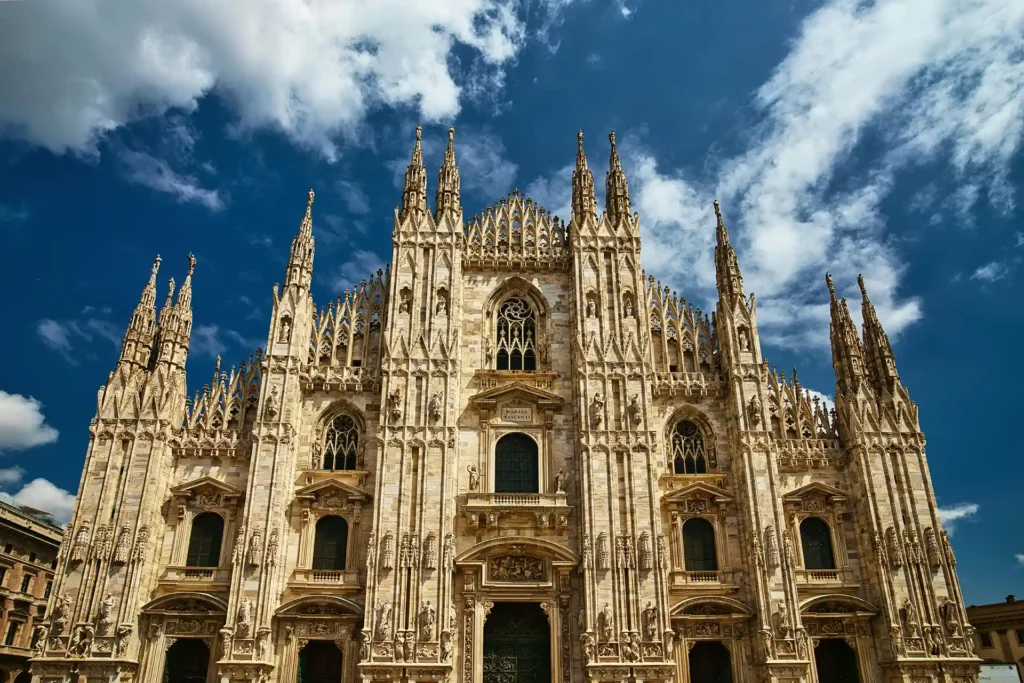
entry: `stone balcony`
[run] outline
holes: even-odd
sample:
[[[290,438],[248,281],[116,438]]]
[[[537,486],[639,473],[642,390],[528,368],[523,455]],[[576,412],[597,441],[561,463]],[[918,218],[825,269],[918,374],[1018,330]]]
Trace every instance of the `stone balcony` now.
[[[798,568],[795,572],[797,587],[808,586],[852,586],[856,585],[854,572],[848,569],[822,570],[811,570]]]
[[[293,573],[288,583],[289,589],[302,593],[310,592],[315,593],[334,588],[340,592],[357,591],[363,589],[363,583],[360,578],[359,569],[329,570],[324,569],[296,568]]]
[[[472,527],[512,527],[535,526],[541,528],[566,528],[572,507],[568,505],[565,493],[469,493],[466,497],[463,509],[468,524]]]
[[[721,592],[729,592],[737,588],[733,583],[733,574],[732,570],[696,571],[674,570],[670,574],[671,589],[684,590],[700,589],[714,593]]]
[[[204,590],[209,587],[227,586],[230,582],[231,568],[225,568],[179,566],[168,566],[160,580],[161,584],[168,584],[186,586],[203,586]]]

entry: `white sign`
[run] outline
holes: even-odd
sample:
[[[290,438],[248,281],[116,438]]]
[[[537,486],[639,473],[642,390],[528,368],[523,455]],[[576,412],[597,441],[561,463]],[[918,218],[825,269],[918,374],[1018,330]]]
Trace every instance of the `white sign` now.
[[[510,404],[502,407],[501,414],[501,419],[505,422],[528,423],[533,422],[533,410],[531,406],[519,404]]]
[[[979,683],[1020,683],[1021,679],[1018,670],[1017,665],[1012,663],[1004,664],[982,664],[980,668]]]

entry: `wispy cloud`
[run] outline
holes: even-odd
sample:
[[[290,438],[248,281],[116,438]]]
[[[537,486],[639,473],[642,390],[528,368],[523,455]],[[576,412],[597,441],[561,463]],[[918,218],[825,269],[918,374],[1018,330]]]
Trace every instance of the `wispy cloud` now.
[[[334,291],[339,292],[353,288],[363,280],[367,280],[385,267],[383,260],[376,253],[366,250],[354,250],[350,256],[334,273],[329,275],[331,284]]]
[[[992,261],[976,269],[971,276],[972,279],[990,283],[1002,279],[1008,274],[1009,270],[1008,266],[1003,261]]]
[[[169,195],[181,203],[195,203],[217,212],[224,208],[224,202],[218,190],[203,187],[195,176],[175,171],[167,161],[156,157],[146,152],[125,149],[121,151],[119,158],[122,163],[125,177],[129,181]]]
[[[369,198],[359,185],[352,180],[339,180],[336,188],[339,195],[344,202],[350,212],[359,215],[364,215],[370,212],[371,208]]]
[[[192,335],[190,343],[190,351],[200,356],[213,357],[224,356],[229,348],[229,343],[243,352],[247,353],[262,347],[266,344],[266,338],[248,337],[233,329],[223,329],[215,324],[195,326],[192,331]]]
[[[946,507],[939,507],[938,514],[941,521],[948,534],[952,535],[954,533],[957,523],[961,521],[972,521],[978,513],[979,505],[975,503],[959,503]]]
[[[954,210],[963,214],[984,197],[1000,212],[1013,206],[1013,190],[1007,179],[1011,162],[1024,137],[1024,6],[1015,0],[892,0],[870,3],[853,0],[828,0],[805,19],[789,52],[754,96],[759,122],[747,131],[748,148],[729,159],[710,158],[703,171],[693,174],[666,168],[639,135],[625,135],[621,145],[641,222],[646,268],[699,301],[713,298],[713,198],[719,198],[740,256],[748,289],[758,294],[758,317],[763,338],[772,345],[827,346],[828,311],[821,277],[831,269],[842,294],[857,296],[856,274],[863,273],[882,321],[893,338],[923,315],[919,298],[900,294],[906,259],[891,238],[883,208],[901,171],[923,163],[947,163],[957,187]],[[884,138],[888,149],[867,166],[849,164],[868,130]],[[929,205],[928,196],[920,196],[916,207]],[[594,159],[595,144],[587,150]]]
[[[1018,553],[1020,554],[1015,554],[1015,558],[1020,565],[1024,566],[1024,553]]]
[[[4,204],[0,204],[0,225],[18,225],[26,221],[29,215],[27,210],[23,208],[16,208]]]
[[[108,320],[91,316],[87,317],[63,320],[56,320],[47,318],[39,320],[36,327],[37,334],[47,347],[59,353],[72,365],[77,365],[80,361],[80,357],[74,354],[78,342],[91,343],[98,340],[106,340],[116,347],[121,345],[123,331],[116,325]],[[85,316],[96,311],[88,306],[83,312]]]

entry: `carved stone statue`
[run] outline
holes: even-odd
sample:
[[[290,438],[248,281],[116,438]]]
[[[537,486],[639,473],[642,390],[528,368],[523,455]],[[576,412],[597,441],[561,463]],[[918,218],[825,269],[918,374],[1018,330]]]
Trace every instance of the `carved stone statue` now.
[[[599,428],[602,423],[603,417],[603,410],[605,404],[602,393],[597,393],[593,398],[590,409],[590,422],[593,429]]]
[[[78,627],[74,632],[69,642],[67,654],[73,657],[86,657],[91,653],[92,649],[95,630],[91,624],[86,624]]]
[[[891,526],[886,529],[885,536],[886,546],[888,553],[890,564],[897,569],[901,568],[903,564],[902,554],[897,537],[897,534],[894,528]]]
[[[428,641],[432,639],[434,635],[434,630],[436,623],[436,610],[429,600],[426,600],[421,607],[419,614],[420,640]]]
[[[318,442],[313,444],[312,450],[311,465],[313,470],[319,470],[322,466],[322,444]]]
[[[431,419],[435,421],[439,420],[442,416],[442,401],[440,392],[434,392],[430,398],[428,408]]]
[[[940,533],[944,555],[950,567],[956,567],[956,559],[946,531],[942,530]]]
[[[240,527],[237,533],[232,552],[232,560],[233,564],[240,564],[244,562],[245,548],[245,527]]]
[[[609,605],[605,603],[600,613],[600,622],[599,626],[602,640],[605,642],[611,642],[613,637],[613,617]]]
[[[271,531],[271,532],[266,551],[266,564],[273,567],[276,563],[279,545],[279,533],[277,527]]]
[[[591,299],[587,301],[586,312],[586,318],[592,318],[596,317],[596,307],[594,301]]]
[[[631,298],[627,296],[625,299],[623,310],[625,318],[630,318],[634,317],[634,311],[633,304]]]
[[[643,624],[643,630],[644,640],[649,641],[656,641],[658,632],[658,610],[650,600],[644,609],[642,614]]]
[[[280,395],[278,387],[275,384],[271,389],[265,404],[264,411],[265,419],[273,419],[280,413]]]
[[[451,631],[446,630],[441,632],[440,637],[440,660],[443,662],[451,662],[453,655],[453,639]]]
[[[252,625],[252,619],[253,603],[251,598],[244,598],[240,603],[237,612],[236,626],[238,634],[243,638],[247,638]]]
[[[639,425],[641,420],[642,411],[639,394],[633,394],[629,404],[628,409],[631,420],[634,425]]]
[[[592,565],[593,561],[592,541],[589,533],[584,533],[582,545],[582,553],[581,570],[589,569]]]
[[[129,624],[122,624],[116,629],[115,644],[115,648],[114,652],[115,656],[124,656],[127,652],[130,638],[134,628]]]
[[[795,567],[795,556],[792,542],[790,534],[788,530],[787,530],[782,533],[783,539],[783,550],[785,562],[788,567]]]
[[[387,400],[389,413],[392,422],[398,422],[402,416],[401,404],[402,398],[400,389],[396,386],[389,395]]]
[[[785,640],[791,638],[792,634],[791,624],[789,614],[785,602],[779,601],[776,613],[776,618],[778,633],[778,638]]]
[[[287,316],[283,316],[281,319],[281,324],[280,333],[278,341],[281,342],[286,342],[290,339],[291,325],[291,319]]]
[[[423,554],[423,565],[425,569],[436,569],[437,565],[437,538],[435,532],[429,532],[426,537],[423,544],[424,551]]]
[[[924,537],[925,539],[925,548],[929,566],[935,571],[940,567],[941,561],[940,559],[941,555],[935,533],[933,527],[928,527],[925,531]]]
[[[750,346],[748,334],[744,328],[740,328],[738,333],[740,350],[746,352],[750,350]]]
[[[560,469],[555,476],[555,485],[556,493],[565,493],[566,491],[567,476],[564,469]]]
[[[112,595],[108,594],[100,603],[97,612],[97,628],[100,635],[106,635],[113,623],[114,599]]]
[[[60,635],[63,631],[67,623],[67,619],[70,609],[70,601],[66,595],[60,594],[55,603],[51,618],[51,623],[54,635]]]
[[[664,569],[668,567],[669,560],[665,536],[660,533],[657,539],[657,559],[659,567]]]
[[[385,640],[390,632],[392,608],[390,602],[384,602],[378,601],[377,608],[377,614],[376,637],[380,640]]]
[[[446,534],[443,546],[442,557],[442,565],[445,571],[452,571],[454,568],[454,540],[452,534]]]
[[[477,467],[473,465],[469,465],[467,469],[469,476],[469,489],[471,492],[475,492],[479,490],[480,476]]]
[[[756,395],[751,398],[749,405],[749,413],[751,424],[756,427],[760,425],[762,418],[762,406],[757,396]]]
[[[589,633],[583,633],[581,636],[581,640],[586,664],[590,664],[596,662],[596,646],[593,635]]]
[[[909,637],[920,637],[920,623],[918,620],[916,608],[913,603],[909,598],[904,598],[904,624]]]
[[[494,345],[492,340],[488,337],[487,337],[484,344],[485,350],[485,356],[488,367],[492,360],[494,353]]]
[[[889,643],[893,659],[905,656],[906,652],[903,641],[901,630],[899,626],[895,624],[890,624]]]
[[[641,534],[638,545],[639,563],[639,568],[645,571],[649,571],[653,569],[653,551],[649,531],[645,531]]]
[[[72,545],[69,558],[70,562],[82,562],[87,558],[89,545],[90,531],[87,523],[81,526],[76,533],[74,541]]]
[[[40,657],[44,656],[47,644],[48,630],[46,626],[42,624],[36,626],[34,630],[35,648],[35,656]]]

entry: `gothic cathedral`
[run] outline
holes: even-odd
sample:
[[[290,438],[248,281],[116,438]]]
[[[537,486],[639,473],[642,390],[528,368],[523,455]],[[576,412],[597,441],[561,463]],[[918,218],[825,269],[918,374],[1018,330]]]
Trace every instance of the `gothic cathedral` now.
[[[227,372],[220,369],[192,399],[185,393],[194,258],[175,297],[174,281],[157,315],[157,261],[127,330],[118,364],[100,389],[74,515],[64,540],[45,625],[37,628],[32,669],[37,683],[574,683],[605,681],[696,683],[969,683],[979,674],[951,547],[938,516],[916,407],[900,381],[891,347],[861,280],[864,332],[859,334],[830,277],[831,344],[837,384],[833,411],[762,359],[754,295],[745,293],[739,265],[717,203],[717,305],[708,317],[642,271],[640,230],[612,134],[605,209],[600,215],[580,133],[568,224],[516,191],[471,220],[464,217],[451,129],[431,212],[419,128],[393,230],[392,265],[324,307],[313,302],[313,191],[292,246],[283,287],[275,286],[266,350]]]

